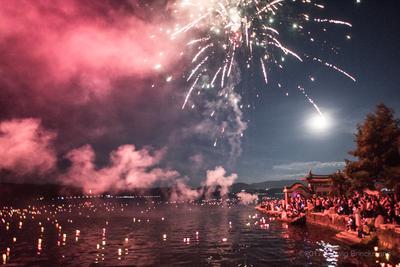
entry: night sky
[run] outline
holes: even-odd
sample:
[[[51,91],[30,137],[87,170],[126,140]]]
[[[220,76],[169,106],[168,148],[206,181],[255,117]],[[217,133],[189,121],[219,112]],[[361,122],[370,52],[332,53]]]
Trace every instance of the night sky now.
[[[277,179],[293,177],[289,174],[308,172],[312,165],[314,173],[328,173],[338,169],[337,164],[350,156],[346,153],[354,148],[354,135],[356,124],[362,122],[368,112],[373,112],[376,104],[382,102],[394,109],[397,115],[400,110],[400,98],[398,85],[400,81],[398,65],[400,54],[397,44],[400,42],[399,25],[396,21],[397,13],[400,4],[395,1],[363,1],[359,4],[354,4],[355,1],[328,1],[328,7],[332,14],[344,19],[351,21],[353,25],[351,41],[342,43],[341,55],[337,56],[335,62],[351,72],[356,76],[357,82],[353,83],[330,71],[321,71],[317,81],[310,88],[310,93],[324,112],[331,114],[333,126],[323,134],[310,131],[306,124],[307,119],[314,111],[308,103],[302,100],[300,95],[285,97],[277,91],[267,90],[261,102],[254,113],[246,137],[243,156],[240,165],[239,177],[248,176],[251,180],[268,179]],[[327,163],[324,167],[319,162]]]
[[[56,182],[69,180],[75,183],[81,174],[103,177],[124,175],[132,170],[135,178],[132,184],[146,186],[161,181],[158,177],[187,180],[190,185],[198,185],[206,175],[206,171],[222,165],[229,173],[238,173],[238,181],[251,182],[299,178],[312,168],[315,173],[326,174],[342,168],[349,151],[354,147],[354,132],[358,123],[381,102],[394,109],[397,115],[400,111],[398,62],[400,62],[398,13],[400,2],[392,0],[363,0],[357,4],[355,0],[325,1],[327,17],[350,21],[353,25],[351,30],[335,27],[324,35],[334,41],[340,53],[334,56],[327,50],[316,51],[318,55],[341,67],[356,77],[356,83],[336,72],[318,65],[294,66],[283,75],[271,71],[271,84],[266,86],[261,75],[242,73],[237,89],[244,105],[241,116],[247,127],[242,138],[228,137],[217,133],[220,125],[212,124],[205,114],[208,110],[205,102],[202,111],[199,97],[192,99],[200,108],[180,109],[189,86],[178,76],[186,71],[189,58],[178,56],[183,47],[161,39],[161,34],[154,39],[148,36],[166,23],[167,2],[155,1],[143,6],[139,1],[65,1],[61,2],[29,1],[0,2],[0,162],[0,168],[9,180],[29,182],[33,181]],[[330,121],[329,127],[319,132],[311,129],[308,123],[311,117],[316,115],[315,109],[296,88],[300,82]],[[293,37],[293,43],[299,51],[310,48],[301,39]],[[234,120],[230,109],[224,109],[221,120]],[[160,71],[153,70],[155,61],[166,67]],[[278,88],[274,82],[279,77],[285,88]],[[166,83],[166,77],[172,74],[175,79]],[[221,108],[217,101],[206,103]],[[351,40],[346,39],[346,34],[351,34]],[[214,148],[215,138],[220,139]],[[79,166],[87,168],[82,172]]]

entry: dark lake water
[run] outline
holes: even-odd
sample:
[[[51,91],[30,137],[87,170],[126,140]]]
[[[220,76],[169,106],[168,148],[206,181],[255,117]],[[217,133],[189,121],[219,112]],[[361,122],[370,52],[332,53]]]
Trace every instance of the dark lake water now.
[[[89,200],[68,200],[49,202],[38,202],[22,209],[3,207],[1,211],[0,234],[0,243],[1,263],[11,266],[308,266],[377,266],[381,263],[393,263],[393,255],[387,260],[384,253],[375,254],[372,248],[351,248],[332,238],[335,234],[323,228],[291,226],[284,224],[255,211],[254,207],[238,205],[222,205],[214,203],[202,204],[178,204],[153,201],[139,202],[134,200],[94,199]]]

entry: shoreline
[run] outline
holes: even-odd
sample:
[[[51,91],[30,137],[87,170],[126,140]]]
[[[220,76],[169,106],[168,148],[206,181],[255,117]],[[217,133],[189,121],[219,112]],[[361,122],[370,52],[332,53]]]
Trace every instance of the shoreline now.
[[[390,250],[397,253],[400,253],[400,225],[384,224],[380,225],[379,228],[368,236],[360,239],[355,232],[349,232],[346,227],[347,223],[346,216],[334,214],[330,214],[314,212],[306,212],[306,224],[310,224],[331,229],[337,232],[336,239],[349,245],[363,245],[370,246],[375,243],[381,249]],[[277,217],[281,217],[281,212],[277,211],[270,211],[256,206],[256,210],[267,215]]]

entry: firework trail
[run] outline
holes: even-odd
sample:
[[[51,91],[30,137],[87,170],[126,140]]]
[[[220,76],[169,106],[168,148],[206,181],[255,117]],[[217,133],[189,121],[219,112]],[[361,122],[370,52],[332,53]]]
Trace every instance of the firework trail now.
[[[241,139],[248,123],[243,118],[243,108],[251,108],[250,104],[242,105],[241,100],[247,98],[251,88],[242,88],[240,94],[238,86],[242,77],[261,77],[266,86],[274,86],[283,91],[285,82],[282,80],[290,67],[297,64],[317,65],[334,71],[355,82],[356,78],[342,68],[333,64],[314,54],[317,50],[327,46],[336,54],[336,50],[324,38],[329,27],[343,28],[344,38],[350,41],[351,37],[347,31],[353,27],[351,23],[331,18],[327,18],[322,15],[325,6],[321,4],[325,0],[177,0],[169,4],[169,9],[178,22],[168,30],[170,39],[179,40],[183,49],[191,57],[189,70],[182,77],[189,85],[181,110],[198,107],[196,111],[205,115],[207,133],[213,147],[223,147],[227,143],[231,149],[230,157],[234,160],[241,152]],[[324,113],[299,81],[294,89],[301,93],[323,119]],[[315,78],[308,74],[304,75],[314,82]],[[310,51],[302,51],[308,47]],[[286,90],[286,96],[290,95]]]
[[[282,37],[283,33],[291,31],[307,37],[308,42],[316,42],[310,29],[312,25],[319,24],[323,27],[328,24],[351,28],[352,24],[348,22],[329,18],[313,17],[315,11],[326,8],[320,1],[304,0],[205,0],[201,1],[189,0],[180,0],[173,3],[173,13],[183,17],[187,16],[190,20],[185,24],[176,26],[170,37],[175,38],[190,32],[189,37],[197,36],[187,41],[187,46],[195,52],[192,61],[193,66],[186,80],[192,83],[182,106],[182,110],[186,107],[194,88],[213,88],[217,90],[223,89],[235,66],[235,62],[245,62],[246,67],[251,71],[260,71],[266,84],[270,83],[267,75],[275,68],[279,70],[284,69],[285,57],[291,57],[300,63],[311,62],[320,64],[344,75],[351,80],[357,81],[352,75],[340,68],[319,58],[299,52],[286,45]],[[207,85],[199,84],[201,76],[213,77]],[[319,113],[322,114],[318,107],[310,97],[306,96]],[[301,92],[306,95],[304,88]]]

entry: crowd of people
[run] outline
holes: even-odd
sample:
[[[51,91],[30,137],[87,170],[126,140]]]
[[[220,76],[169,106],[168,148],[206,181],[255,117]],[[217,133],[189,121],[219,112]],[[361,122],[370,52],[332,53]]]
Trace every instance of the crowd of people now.
[[[269,200],[263,203],[264,209],[281,213],[288,217],[295,217],[307,211],[346,216],[348,230],[358,231],[361,236],[365,228],[372,230],[382,224],[393,224],[400,225],[400,200],[396,200],[392,194],[380,195],[355,192],[349,196],[319,196],[315,195],[306,199],[298,194],[290,198],[290,202],[286,205],[285,200]]]

